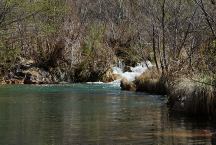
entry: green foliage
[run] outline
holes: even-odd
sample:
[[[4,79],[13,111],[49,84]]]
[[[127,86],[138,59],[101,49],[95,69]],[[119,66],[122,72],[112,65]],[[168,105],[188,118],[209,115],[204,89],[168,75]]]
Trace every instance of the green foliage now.
[[[36,40],[40,37],[44,38],[57,32],[62,24],[65,15],[68,9],[64,1],[60,0],[38,0],[34,1],[24,0],[4,0],[0,2],[0,48],[1,68],[7,68],[13,64],[17,57],[21,55],[21,48],[23,49],[23,44],[26,39],[26,42],[29,47],[35,47],[40,48],[37,43],[33,44],[33,42],[37,42]]]
[[[124,59],[126,64],[130,66],[134,66],[139,62],[142,60],[139,55],[137,51],[136,52],[135,47],[131,47],[133,48],[127,48],[127,50],[125,50],[125,57],[124,55],[125,59]]]
[[[6,72],[7,71],[12,67],[13,67],[12,64],[15,64],[16,60],[20,54],[21,49],[17,47],[15,46],[17,45],[11,46],[6,46],[6,43],[2,41],[0,43],[0,61],[1,59],[0,63],[1,71]],[[1,72],[0,73],[1,75]]]
[[[92,54],[92,52],[98,48],[102,47],[101,44],[103,40],[105,30],[105,26],[101,24],[94,24],[91,26],[90,27],[88,31],[88,34],[85,40],[83,48],[83,53],[84,55],[88,55],[88,56]]]
[[[35,1],[23,0],[16,1],[18,0],[5,0],[1,2],[0,3],[0,7],[1,11],[0,12],[0,30],[3,30],[7,32],[3,33],[7,33],[8,30],[15,29],[16,29],[18,23],[19,24],[25,25],[26,29],[30,28],[33,29],[37,30],[37,33],[41,32],[41,35],[46,35],[54,32],[58,30],[59,27],[62,23],[65,15],[68,10],[68,8],[63,0],[39,0]]]
[[[78,80],[74,80],[79,82],[98,81],[102,79],[103,75],[107,70],[112,62],[113,57],[111,51],[108,47],[104,45],[104,41],[105,25],[101,24],[92,24],[87,31],[87,35],[81,49],[83,58],[82,61],[77,67],[75,71],[75,75]]]
[[[33,22],[37,24],[37,25],[45,34],[48,33],[48,34],[53,33],[58,30],[58,29],[61,25],[63,21],[65,15],[68,10],[68,8],[62,0],[42,0],[36,4],[36,9],[39,9],[40,13],[38,14],[36,18],[33,19]],[[34,20],[35,19],[37,20]]]
[[[201,48],[201,50],[203,54],[201,56],[205,63],[202,67],[205,66],[209,73],[211,73],[215,74],[215,70],[216,58],[216,41],[214,40],[207,43],[207,44],[202,47],[204,48]]]
[[[79,81],[97,81],[95,80],[99,79],[100,71],[98,71],[96,65],[95,67],[95,62],[98,63],[100,62],[96,62],[98,57],[102,57],[99,55],[105,55],[100,51],[103,49],[103,45],[102,43],[104,35],[105,30],[105,26],[101,24],[94,24],[90,26],[87,33],[88,33],[84,42],[82,49],[82,54],[84,57],[82,62],[81,62],[76,70],[76,76],[80,77],[79,78]]]

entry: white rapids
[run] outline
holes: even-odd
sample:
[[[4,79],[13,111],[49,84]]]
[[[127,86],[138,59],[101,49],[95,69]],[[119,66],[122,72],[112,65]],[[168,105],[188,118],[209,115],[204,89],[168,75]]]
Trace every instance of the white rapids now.
[[[149,68],[153,67],[152,63],[149,61],[145,62],[142,62],[138,64],[134,67],[130,67],[130,70],[132,71],[128,71],[124,72],[124,67],[125,67],[123,63],[121,62],[119,62],[118,66],[115,66],[112,68],[113,74],[119,75],[119,79],[116,80],[112,82],[106,83],[107,84],[111,84],[115,86],[120,86],[121,79],[125,78],[126,79],[131,82],[135,80],[136,77],[138,77]],[[103,84],[103,82],[88,82],[88,84]]]
[[[124,70],[124,68],[116,67],[111,68],[113,69],[113,73],[119,75],[120,75],[121,78],[124,78],[128,80],[129,81],[134,81],[136,77],[138,77],[149,68],[153,67],[154,66],[150,63],[152,62],[147,61],[149,62],[143,63],[145,62],[140,63],[136,66],[134,67],[130,67],[131,72],[130,70],[130,72],[126,72],[122,71]]]

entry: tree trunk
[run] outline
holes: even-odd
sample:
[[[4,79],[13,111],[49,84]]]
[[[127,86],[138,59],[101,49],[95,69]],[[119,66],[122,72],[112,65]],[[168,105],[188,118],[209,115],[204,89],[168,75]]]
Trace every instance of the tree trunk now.
[[[152,31],[153,34],[152,39],[153,43],[152,41],[153,45],[153,47],[154,59],[156,66],[157,70],[159,70],[158,64],[157,61],[156,46],[155,42],[156,44],[155,39],[155,27],[153,23],[153,31],[152,29],[153,33]]]
[[[168,67],[167,60],[166,51],[165,40],[166,42],[165,37],[165,4],[166,0],[163,0],[162,7],[162,23],[161,21],[162,25],[162,44],[163,58],[164,65],[165,71],[168,71]]]

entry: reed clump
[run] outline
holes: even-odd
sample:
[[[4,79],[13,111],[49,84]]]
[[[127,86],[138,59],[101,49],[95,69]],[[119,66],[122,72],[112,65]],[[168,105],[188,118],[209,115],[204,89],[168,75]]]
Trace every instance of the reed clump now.
[[[216,79],[211,75],[195,74],[197,75],[186,73],[179,73],[171,75],[167,75],[159,71],[155,68],[151,68],[144,72],[141,76],[136,78],[132,83],[122,80],[121,84],[122,90],[135,90],[137,91],[151,93],[151,94],[166,95],[168,96],[168,105],[172,111],[175,111],[198,116],[205,116],[215,118],[216,116]]]
[[[136,87],[134,83],[133,82],[129,82],[127,79],[123,78],[121,81],[120,86],[122,90],[131,91],[135,91],[136,89]]]
[[[155,94],[165,95],[166,93],[166,80],[164,76],[162,75],[161,71],[160,71],[155,68],[150,68],[150,69],[144,72],[141,76],[136,78],[134,82],[136,86],[136,91],[145,92]]]
[[[198,115],[215,116],[216,110],[216,99],[215,97],[216,93],[214,84],[210,81],[209,80],[211,79],[206,79],[206,77],[200,76],[199,76],[198,75],[191,78],[187,77],[184,77],[176,79],[171,82],[169,82],[168,93],[169,98],[168,99],[168,103],[171,109],[175,111],[179,111],[190,114]]]

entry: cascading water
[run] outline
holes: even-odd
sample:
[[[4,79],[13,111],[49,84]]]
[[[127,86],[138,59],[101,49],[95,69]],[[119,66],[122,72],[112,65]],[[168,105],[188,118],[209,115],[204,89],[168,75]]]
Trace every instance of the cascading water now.
[[[142,62],[138,64],[138,65],[134,67],[130,67],[130,70],[132,71],[128,71],[124,72],[124,66],[125,66],[122,62],[118,64],[119,65],[112,68],[113,72],[113,74],[118,75],[119,75],[119,79],[112,82],[109,84],[120,84],[121,79],[125,78],[126,79],[131,82],[132,81],[134,81],[136,77],[138,77],[149,68],[153,67],[153,66],[150,61],[146,61],[148,62]]]
[[[112,70],[114,75],[118,75],[119,76],[118,79],[112,82],[106,84],[111,84],[116,86],[120,86],[120,83],[123,78],[124,78],[131,82],[135,80],[136,77],[138,77],[149,68],[153,67],[152,63],[150,61],[138,63],[138,65],[134,67],[130,67],[130,71],[124,71],[125,65],[122,61],[119,61],[117,65],[118,66],[113,67]],[[102,82],[88,82],[88,84],[105,84]]]

